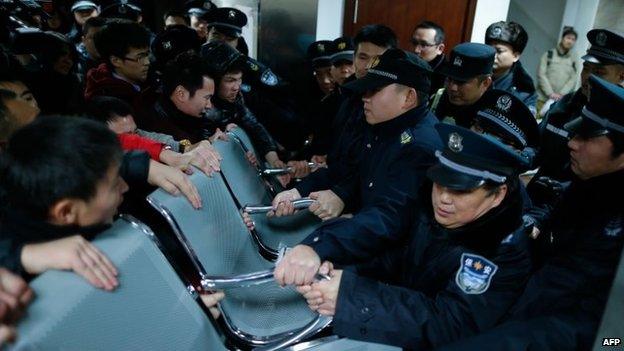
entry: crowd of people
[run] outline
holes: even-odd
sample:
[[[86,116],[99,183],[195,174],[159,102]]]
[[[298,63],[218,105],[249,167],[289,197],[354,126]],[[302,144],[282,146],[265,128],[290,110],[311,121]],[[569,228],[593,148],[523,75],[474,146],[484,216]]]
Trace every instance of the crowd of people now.
[[[58,33],[58,15],[44,20],[34,13],[20,19],[34,28],[17,28],[0,48],[0,343],[15,339],[15,326],[35,297],[27,282],[47,270],[71,270],[99,289],[114,291],[119,285],[117,268],[90,240],[110,226],[120,209],[131,213],[136,210],[127,198],[143,198],[156,187],[185,198],[196,208],[214,205],[202,198],[188,174],[220,172],[222,157],[212,145],[216,140],[229,140],[227,132],[239,127],[248,134],[258,154],[246,153],[249,163],[286,171],[276,178],[284,190],[275,195],[269,217],[290,216],[297,211],[292,201],[307,197],[314,200],[308,210],[323,221],[302,243],[287,250],[275,265],[274,278],[281,285],[294,285],[313,311],[333,317],[332,332],[340,336],[420,350],[439,349],[564,350],[591,348],[624,245],[624,113],[624,36],[610,29],[593,29],[586,34],[591,44],[580,67],[571,49],[578,33],[566,27],[557,46],[543,55],[536,85],[519,60],[530,38],[520,23],[501,21],[488,26],[483,43],[467,43],[446,47],[444,28],[429,20],[415,25],[410,48],[399,48],[394,30],[383,24],[366,24],[355,36],[312,42],[306,51],[310,71],[307,81],[287,82],[251,56],[241,35],[248,17],[236,8],[217,7],[208,0],[190,0],[163,15],[164,29],[156,34],[144,25],[142,9],[131,1],[114,1],[107,5],[81,0],[71,6],[73,21],[67,34]],[[225,296],[223,292],[204,293],[201,297],[216,319],[220,317],[215,305]],[[245,212],[242,218],[251,230],[256,223]],[[538,170],[528,183],[522,173]],[[330,276],[331,280],[316,281],[318,273]]]

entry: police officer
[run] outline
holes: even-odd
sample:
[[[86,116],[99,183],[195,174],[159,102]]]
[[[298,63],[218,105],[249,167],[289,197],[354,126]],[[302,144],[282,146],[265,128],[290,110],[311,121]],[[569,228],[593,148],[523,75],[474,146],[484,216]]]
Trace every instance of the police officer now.
[[[490,25],[486,31],[485,39],[485,43],[492,46],[496,49],[496,56],[493,69],[493,87],[499,89],[507,91],[515,95],[523,101],[535,115],[536,111],[537,94],[533,80],[523,67],[519,59],[528,42],[528,35],[522,26],[515,22],[510,22],[500,21]]]
[[[541,144],[540,168],[527,187],[535,207],[532,217],[537,221],[537,226],[557,202],[563,189],[574,178],[569,166],[570,159],[566,144],[570,134],[562,127],[567,123],[579,115],[589,96],[589,76],[593,74],[615,84],[624,84],[624,36],[615,32],[605,29],[593,29],[586,34],[591,46],[586,54],[581,58],[584,60],[581,75],[581,88],[574,92],[564,96],[552,106],[540,124],[540,130],[542,139]]]
[[[530,256],[527,249],[528,238],[522,225],[521,199],[518,193],[518,174],[523,162],[511,149],[488,136],[480,135],[461,127],[442,123],[435,126],[446,145],[443,151],[435,152],[439,162],[426,172],[435,185],[428,195],[421,198],[423,208],[416,215],[405,246],[379,252],[379,256],[369,262],[360,264],[349,270],[334,269],[327,261],[321,268],[321,273],[329,273],[331,280],[298,287],[312,309],[324,315],[333,316],[333,330],[336,334],[354,339],[383,343],[413,350],[428,350],[492,327],[505,313],[522,290],[530,272]]]
[[[624,241],[624,208],[622,204],[624,188],[624,116],[621,112],[624,108],[624,88],[593,76],[589,80],[591,91],[589,102],[581,111],[581,116],[564,126],[573,138],[568,143],[571,160],[571,169],[575,177],[539,236],[545,248],[538,257],[544,261],[530,279],[524,292],[511,310],[505,323],[489,332],[449,347],[448,350],[480,350],[484,344],[490,350],[585,350],[591,348],[612,282]]]
[[[97,17],[99,13],[99,8],[95,2],[91,1],[79,0],[81,1],[75,1],[70,10],[74,18],[74,22],[70,31],[67,35],[68,39],[74,44],[76,45],[80,42],[83,35],[83,28],[85,23],[88,19],[93,17]]]
[[[248,20],[246,15],[238,9],[226,7],[216,8],[209,12],[205,17],[208,23],[208,42],[215,41],[222,41],[235,48],[239,48],[239,39],[242,33],[242,28],[247,25]]]
[[[348,78],[350,78],[354,73],[353,59],[354,53],[354,47],[352,38],[348,37],[339,37],[332,42],[334,51],[330,59],[332,66],[331,70],[332,76],[335,82],[340,85],[344,85]]]
[[[363,95],[365,123],[362,133],[361,148],[361,157],[350,178],[343,179],[330,190],[312,193],[310,197],[319,201],[308,209],[323,219],[331,218],[333,209],[325,205],[327,197],[340,199],[339,207],[360,208],[352,218],[335,221],[320,227],[299,245],[287,253],[275,270],[275,277],[281,283],[305,284],[319,266],[321,259],[339,260],[346,262],[373,256],[380,247],[393,243],[400,239],[401,230],[409,224],[409,208],[418,196],[418,191],[425,178],[425,171],[434,161],[434,151],[442,145],[434,127],[438,121],[427,109],[427,93],[430,87],[428,64],[414,54],[397,49],[389,49],[370,65],[367,75],[344,86]]]
[[[206,18],[207,14],[216,8],[216,6],[212,1],[208,0],[187,0],[184,4],[184,8],[185,8],[190,19],[190,24],[191,28],[195,30],[200,39],[202,43],[206,42],[208,37],[208,24]]]
[[[441,121],[460,125],[469,128],[476,112],[479,108],[478,102],[492,84],[492,70],[495,54],[495,50],[486,45],[477,43],[462,43],[453,48],[449,56],[449,60],[439,69],[440,73],[446,76],[445,90],[440,90],[432,97],[431,110]]]
[[[142,8],[135,2],[130,1],[126,0],[114,0],[105,5],[102,6],[102,10],[100,16],[108,18],[116,18],[125,19],[139,23],[143,22],[142,21]]]
[[[155,59],[153,65],[154,69],[161,71],[169,61],[176,57],[179,54],[191,50],[197,53],[199,52],[201,45],[201,40],[197,35],[195,31],[187,26],[183,25],[172,25],[165,28],[164,30],[157,34],[154,40],[151,44],[151,49]]]

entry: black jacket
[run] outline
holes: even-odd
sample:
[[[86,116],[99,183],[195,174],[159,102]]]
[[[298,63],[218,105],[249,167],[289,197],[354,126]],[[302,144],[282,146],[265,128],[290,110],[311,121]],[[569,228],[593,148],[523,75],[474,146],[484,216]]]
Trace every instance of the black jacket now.
[[[367,126],[363,129],[359,162],[348,178],[344,179],[334,188],[346,205],[356,203],[360,209],[351,219],[329,223],[317,229],[304,242],[315,250],[322,259],[327,259],[341,263],[353,263],[357,260],[372,257],[381,248],[400,239],[401,234],[410,223],[410,206],[414,204],[418,198],[418,193],[426,177],[425,172],[435,161],[434,152],[442,148],[442,143],[434,127],[438,121],[428,110],[427,105],[421,105],[389,121]]]
[[[458,106],[450,103],[446,89],[445,89],[437,102],[436,96],[434,94],[431,98],[431,111],[439,120],[443,122],[455,124],[469,129],[471,125],[481,107],[482,102],[479,100],[471,105]]]
[[[252,142],[260,154],[259,157],[264,157],[268,152],[277,150],[276,143],[265,127],[259,122],[251,111],[245,104],[242,95],[239,95],[236,101],[233,103],[228,102],[217,97],[213,97],[214,108],[210,110],[205,114],[208,121],[209,129],[213,131],[219,128],[224,132],[227,125],[231,123],[235,123],[249,135]]]
[[[443,65],[445,60],[445,54],[440,54],[433,59],[429,64],[433,72],[431,75],[431,85],[430,94],[432,95],[436,93],[439,89],[444,88],[445,84],[446,76],[440,73],[440,70]]]
[[[527,234],[521,224],[521,200],[518,193],[511,193],[503,203],[472,223],[458,229],[446,229],[438,225],[433,218],[430,201],[427,208],[421,210],[409,233],[407,245],[384,252],[370,262],[355,267],[355,272],[345,271],[342,276],[333,324],[335,333],[350,338],[389,344],[411,349],[425,350],[460,339],[492,327],[505,313],[522,291],[531,269],[530,258],[527,248]]]
[[[591,348],[619,261],[624,241],[624,207],[621,200],[624,195],[624,170],[584,181],[575,180],[563,195],[562,199],[540,237],[544,246],[537,256],[543,263],[530,279],[523,294],[510,311],[507,322],[488,332],[455,345],[447,350],[482,350],[485,344],[488,350],[509,350],[513,351],[536,350],[587,350]]]
[[[186,139],[193,143],[197,143],[208,138],[215,133],[214,127],[206,117],[197,117],[188,115],[179,110],[168,97],[161,96],[154,102],[144,104],[149,107],[143,111],[137,121],[138,127],[145,130],[171,135],[176,140],[182,140]]]
[[[493,81],[492,88],[506,91],[516,96],[527,105],[534,115],[536,113],[537,91],[536,93],[535,85],[531,77],[522,65],[520,61],[516,61],[506,74]]]

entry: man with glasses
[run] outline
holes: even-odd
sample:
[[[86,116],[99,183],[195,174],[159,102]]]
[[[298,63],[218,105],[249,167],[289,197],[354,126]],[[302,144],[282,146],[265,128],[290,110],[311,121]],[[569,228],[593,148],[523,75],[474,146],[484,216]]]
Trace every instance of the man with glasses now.
[[[124,20],[112,20],[95,35],[95,46],[101,58],[104,62],[88,72],[86,82],[85,99],[88,100],[95,96],[113,96],[135,105],[141,92],[146,88],[145,84],[150,66],[150,52],[149,48],[150,34],[144,27],[137,23]]]
[[[447,77],[445,87],[436,93],[431,99],[431,111],[437,116],[439,120],[469,128],[474,117],[479,109],[478,103],[483,95],[492,85],[492,74],[495,50],[489,46],[477,43],[462,43],[453,48],[448,61],[443,64],[439,72]]]
[[[417,25],[412,35],[411,42],[414,47],[414,52],[418,55],[430,65],[433,71],[431,79],[431,89],[430,94],[434,94],[440,89],[444,87],[445,77],[438,72],[445,58],[444,52],[445,46],[444,42],[445,38],[445,33],[443,28],[439,25],[430,21],[423,21]]]

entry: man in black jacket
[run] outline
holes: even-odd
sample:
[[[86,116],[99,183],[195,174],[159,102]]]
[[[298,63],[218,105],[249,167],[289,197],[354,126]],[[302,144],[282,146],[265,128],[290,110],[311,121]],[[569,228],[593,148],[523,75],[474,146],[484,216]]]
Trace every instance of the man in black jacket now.
[[[298,287],[312,309],[324,315],[333,316],[333,331],[340,336],[392,345],[415,350],[428,350],[492,327],[505,313],[522,290],[530,272],[530,259],[526,231],[522,223],[522,202],[518,189],[518,174],[524,166],[522,158],[507,146],[492,139],[458,126],[440,124],[435,127],[446,144],[445,150],[436,152],[438,163],[427,171],[428,177],[434,182],[433,189],[419,199],[422,207],[417,212],[405,245],[380,251],[374,260],[343,270],[334,269],[328,261],[321,268],[321,273],[329,274],[332,279]]]

